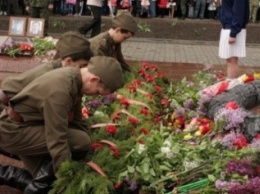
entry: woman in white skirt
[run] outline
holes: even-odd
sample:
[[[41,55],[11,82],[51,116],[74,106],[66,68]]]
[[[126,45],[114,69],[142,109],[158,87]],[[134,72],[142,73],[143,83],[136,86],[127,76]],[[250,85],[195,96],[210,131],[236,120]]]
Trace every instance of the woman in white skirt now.
[[[222,0],[221,4],[220,13],[220,19],[222,26],[220,37],[219,48],[219,54],[220,58],[226,59],[227,67],[227,77],[231,79],[238,77],[240,75],[238,63],[238,58],[246,56],[246,26],[249,21],[249,0]]]

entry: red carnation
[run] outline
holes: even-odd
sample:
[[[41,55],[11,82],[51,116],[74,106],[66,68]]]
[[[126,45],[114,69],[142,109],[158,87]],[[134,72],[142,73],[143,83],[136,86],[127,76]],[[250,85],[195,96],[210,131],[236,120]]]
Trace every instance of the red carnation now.
[[[150,98],[148,99],[153,99],[154,98],[152,94],[148,93],[144,95],[146,96],[144,97]]]
[[[118,121],[120,120],[120,116],[121,115],[117,114],[113,117],[112,121],[113,119],[113,122]]]
[[[156,65],[151,65],[151,70],[156,71],[158,70],[158,66]]]
[[[142,114],[146,116],[148,116],[149,112],[150,111],[146,108],[142,108],[140,112]]]
[[[142,62],[142,67],[147,70],[150,68],[150,64],[146,62]]]
[[[225,108],[228,109],[233,109],[234,110],[238,108],[238,106],[236,102],[232,101],[227,103],[226,102]]]
[[[154,86],[155,91],[159,93],[163,92],[162,91],[162,88],[160,86],[156,85],[157,86]]]
[[[113,125],[108,125],[106,128],[107,132],[113,135],[115,135],[117,132],[117,128]]]
[[[116,147],[112,146],[110,146],[110,150],[113,152],[114,156],[114,157],[118,158],[120,155],[120,154]]]
[[[161,103],[164,108],[168,107],[168,99],[164,98],[161,100]]]
[[[84,118],[88,118],[89,116],[89,110],[88,112],[87,108],[84,107],[81,109],[82,113],[82,114]]]
[[[146,71],[143,69],[142,69],[138,71],[138,74],[143,77],[147,76],[146,75]]]
[[[119,104],[122,106],[125,106],[126,109],[129,107],[130,103],[126,98],[124,98],[122,99],[121,100]]]
[[[142,131],[140,132],[146,135],[150,134],[149,133],[149,131],[147,129],[143,128],[142,127],[140,131]]]
[[[137,119],[133,117],[129,117],[128,121],[133,124],[136,125],[139,123],[138,119]]]
[[[99,150],[103,148],[103,145],[100,143],[96,142],[96,143],[91,144],[91,149],[95,150],[98,149],[99,149]]]
[[[154,80],[153,76],[147,74],[145,77],[146,81],[150,83],[152,83]]]
[[[247,139],[246,140],[245,136],[241,135],[231,144],[234,146],[238,149],[242,149],[243,147],[247,147],[248,146]]]
[[[133,82],[134,84],[138,86],[142,84],[142,81],[138,79],[134,79]]]
[[[202,135],[206,134],[207,133],[211,130],[210,126],[207,124],[203,124],[205,125],[201,125],[199,128],[200,131]]]
[[[154,118],[157,123],[159,123],[161,120],[161,116],[157,115],[155,115]]]
[[[128,89],[130,93],[135,92],[137,91],[137,87],[134,85],[130,85],[128,88]]]

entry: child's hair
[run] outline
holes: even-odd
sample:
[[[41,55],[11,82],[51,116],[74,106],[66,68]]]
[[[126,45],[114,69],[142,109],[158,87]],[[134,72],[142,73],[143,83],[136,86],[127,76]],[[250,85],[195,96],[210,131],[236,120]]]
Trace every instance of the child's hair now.
[[[75,53],[62,57],[62,60],[68,57],[70,57],[74,62],[82,59],[85,60],[91,60],[89,59],[95,55],[93,53],[90,49],[88,52],[84,51],[76,53]]]
[[[128,30],[120,28],[120,32],[124,34],[126,34],[130,32],[133,36],[134,34],[134,33]],[[115,29],[119,27],[117,27],[112,27],[112,29]]]

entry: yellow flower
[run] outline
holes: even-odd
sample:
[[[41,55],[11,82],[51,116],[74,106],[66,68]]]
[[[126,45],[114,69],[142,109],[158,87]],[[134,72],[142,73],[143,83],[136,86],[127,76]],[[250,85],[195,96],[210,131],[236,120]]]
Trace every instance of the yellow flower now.
[[[188,134],[184,136],[184,140],[188,140],[192,139],[192,136],[190,132],[189,134]]]
[[[260,79],[260,73],[255,73],[253,74],[255,78],[256,79]]]
[[[201,130],[200,132],[199,130],[195,132],[195,136],[201,136]]]
[[[175,119],[175,115],[176,114],[172,113],[171,118],[171,120],[174,120]]]

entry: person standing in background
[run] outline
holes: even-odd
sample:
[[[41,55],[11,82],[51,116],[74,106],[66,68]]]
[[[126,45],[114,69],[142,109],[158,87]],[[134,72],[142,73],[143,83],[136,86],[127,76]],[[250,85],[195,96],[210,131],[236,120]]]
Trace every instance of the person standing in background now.
[[[180,0],[180,4],[182,16],[181,17],[182,20],[186,19],[187,9],[187,0]]]
[[[208,4],[209,2],[208,7],[208,15],[209,19],[214,19],[216,15],[217,5],[217,0],[208,0]]]
[[[167,9],[167,6],[168,0],[159,0],[158,5],[159,11],[161,18],[164,18],[165,13]]]
[[[46,36],[48,32],[48,28],[49,14],[49,10],[52,10],[53,8],[53,0],[25,0],[26,10],[28,12],[29,12],[31,17],[34,18],[41,18],[45,19],[44,31],[44,35]]]
[[[68,16],[73,16],[73,14],[74,8],[73,10],[75,3],[76,5],[76,0],[66,0],[66,4],[68,8]]]
[[[75,8],[75,12],[77,12],[73,15],[76,16],[81,16],[83,12],[83,1],[81,0],[76,0]]]
[[[0,0],[0,15],[5,15],[6,17],[7,13],[7,0]]]
[[[117,5],[117,0],[108,0],[107,2],[108,8],[109,6],[109,11],[110,17],[114,18],[117,10],[116,11]]]
[[[207,1],[205,0],[196,0],[195,9],[194,17],[195,19],[198,18],[198,15],[200,19],[204,19],[206,6]]]
[[[227,77],[231,79],[238,77],[240,74],[238,63],[238,57],[246,57],[246,26],[249,21],[249,0],[222,0],[221,4],[220,13],[220,19],[222,26],[220,37],[219,48],[219,54],[220,58],[226,59],[227,69]]]
[[[152,15],[149,15],[153,18],[157,17],[156,16],[156,0],[149,0],[150,4],[150,14]]]
[[[87,2],[86,2],[90,9],[93,17],[91,21],[86,23],[81,27],[79,28],[79,32],[84,35],[86,35],[92,28],[91,34],[91,38],[97,35],[101,32],[101,26],[102,8],[102,0],[87,0]]]
[[[259,0],[250,0],[250,19],[254,24],[256,21],[258,8],[259,6]]]

